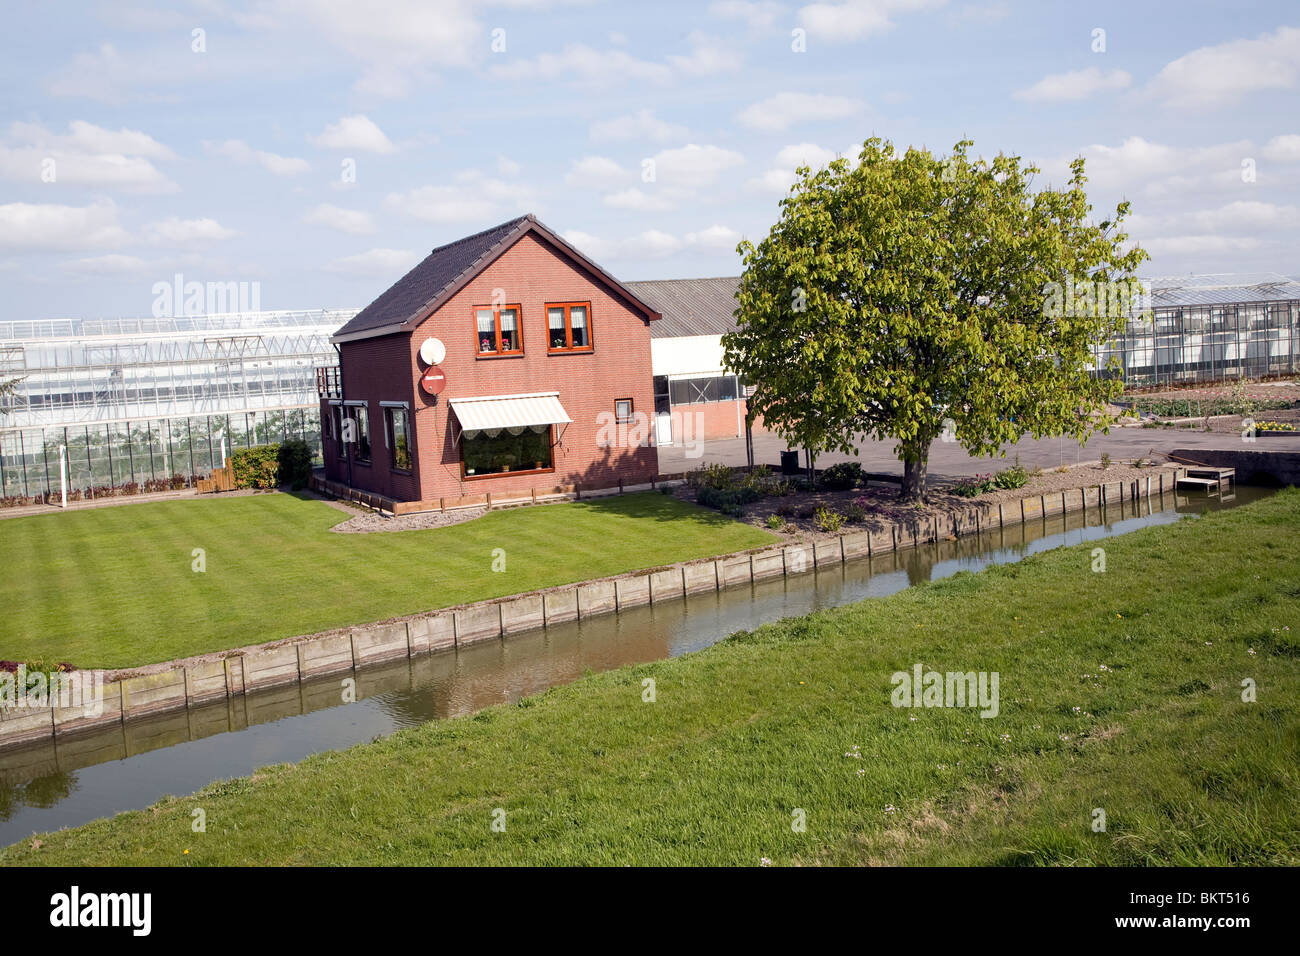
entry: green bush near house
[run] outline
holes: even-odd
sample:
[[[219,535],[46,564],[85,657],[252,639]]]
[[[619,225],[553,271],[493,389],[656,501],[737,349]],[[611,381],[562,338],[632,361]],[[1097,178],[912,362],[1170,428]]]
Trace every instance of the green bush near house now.
[[[235,489],[269,489],[277,487],[279,483],[279,444],[269,444],[243,449],[236,449],[230,457]]]
[[[857,487],[866,479],[861,464],[855,461],[834,464],[821,473],[819,483],[828,490],[849,490]]]
[[[311,474],[312,452],[305,440],[294,438],[279,443],[277,457],[277,479],[280,484],[289,486],[294,490],[301,490],[307,486]]]

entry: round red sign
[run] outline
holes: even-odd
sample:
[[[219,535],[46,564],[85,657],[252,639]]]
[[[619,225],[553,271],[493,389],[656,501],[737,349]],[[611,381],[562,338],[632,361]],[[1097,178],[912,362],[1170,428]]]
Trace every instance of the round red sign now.
[[[437,395],[443,391],[446,385],[446,375],[438,366],[432,366],[426,370],[421,379],[421,386],[425,392],[431,395]]]

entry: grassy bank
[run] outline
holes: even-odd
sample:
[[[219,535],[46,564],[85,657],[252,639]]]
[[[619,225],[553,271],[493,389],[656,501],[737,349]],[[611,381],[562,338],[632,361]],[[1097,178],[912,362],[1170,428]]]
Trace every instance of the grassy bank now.
[[[348,516],[324,503],[283,494],[163,502],[0,520],[0,607],[4,607],[0,659],[67,661],[79,667],[127,667],[282,638],[763,545],[774,539],[767,533],[661,494],[641,494],[496,512],[447,528],[372,534],[338,534],[328,530]],[[195,571],[195,549],[201,549],[204,571]]]
[[[1297,864],[1300,850],[1300,492],[1289,490],[1252,506],[1105,540],[1106,572],[1094,573],[1091,543],[763,628],[682,658],[596,675],[510,706],[407,730],[378,742],[275,767],[137,812],[16,845],[0,855],[5,864],[662,864],[959,863],[988,864]],[[928,669],[1000,672],[1000,713],[986,720],[974,709],[903,709],[890,706],[891,674],[920,663]],[[191,812],[206,810],[207,833],[191,832]],[[1257,703],[1240,699],[1245,677],[1257,683]],[[495,809],[505,810],[506,832],[491,829]],[[646,678],[655,680],[655,703],[642,701]],[[1106,832],[1092,831],[1097,808],[1105,811]],[[792,829],[796,809],[806,812],[806,832]]]

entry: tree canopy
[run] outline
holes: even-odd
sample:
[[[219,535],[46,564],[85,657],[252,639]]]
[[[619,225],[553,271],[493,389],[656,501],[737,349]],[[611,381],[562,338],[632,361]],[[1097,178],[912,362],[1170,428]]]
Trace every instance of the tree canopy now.
[[[929,446],[943,434],[978,456],[992,455],[1024,435],[1069,435],[1083,441],[1099,424],[1091,412],[1116,395],[1119,379],[1092,373],[1093,346],[1119,334],[1135,290],[1134,271],[1147,257],[1141,248],[1129,248],[1121,227],[1130,205],[1123,201],[1107,221],[1092,222],[1082,158],[1076,159],[1065,187],[1034,189],[1035,167],[1013,156],[970,159],[970,140],[957,143],[948,158],[912,147],[899,157],[889,142],[874,138],[866,142],[856,165],[839,158],[820,171],[801,168],[771,233],[756,246],[745,240],[738,248],[746,266],[740,283],[737,330],[723,337],[727,365],[756,388],[749,409],[794,446],[853,454],[865,438],[895,439],[904,468],[903,496],[914,501],[923,497]]]

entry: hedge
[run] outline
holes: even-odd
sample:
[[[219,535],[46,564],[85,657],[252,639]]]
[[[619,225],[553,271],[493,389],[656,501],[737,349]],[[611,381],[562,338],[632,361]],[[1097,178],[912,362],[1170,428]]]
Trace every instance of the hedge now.
[[[279,483],[279,443],[235,450],[230,456],[234,487],[238,489],[257,488],[275,488]]]

